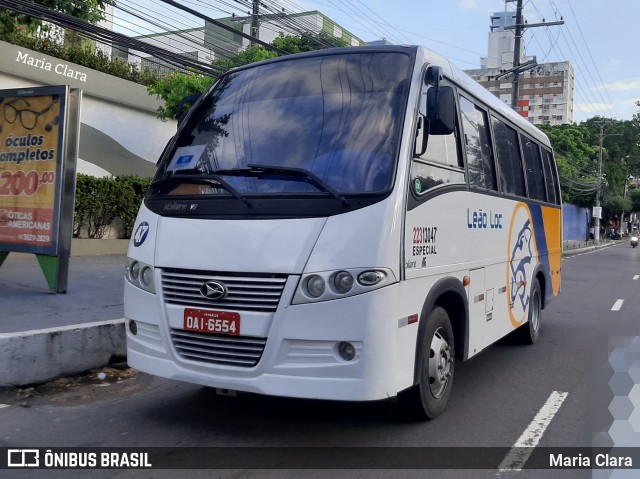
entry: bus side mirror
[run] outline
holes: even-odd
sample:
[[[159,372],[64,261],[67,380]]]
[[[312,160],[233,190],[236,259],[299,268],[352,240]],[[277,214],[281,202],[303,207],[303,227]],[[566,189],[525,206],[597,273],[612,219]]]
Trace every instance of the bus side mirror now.
[[[430,87],[427,93],[427,117],[430,128],[428,134],[437,135],[448,135],[453,133],[455,125],[455,95],[452,87],[448,86]]]

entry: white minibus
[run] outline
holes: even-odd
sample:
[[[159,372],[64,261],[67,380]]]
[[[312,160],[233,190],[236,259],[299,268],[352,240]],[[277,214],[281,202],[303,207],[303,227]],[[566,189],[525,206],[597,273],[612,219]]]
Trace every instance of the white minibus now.
[[[542,311],[560,291],[562,222],[559,183],[552,149],[545,135],[444,58],[422,47],[388,46],[331,49],[281,57],[235,69],[217,79],[191,108],[159,160],[157,172],[140,209],[128,252],[125,295],[128,364],[146,373],[230,391],[330,400],[365,401],[396,397],[402,412],[417,419],[433,419],[444,410],[453,386],[456,360],[465,362],[510,332],[531,344],[539,338]]]

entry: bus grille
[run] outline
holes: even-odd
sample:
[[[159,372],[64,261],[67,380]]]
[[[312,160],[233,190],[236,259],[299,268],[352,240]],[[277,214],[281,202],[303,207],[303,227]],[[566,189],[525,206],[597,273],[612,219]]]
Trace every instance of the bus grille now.
[[[236,337],[220,336],[175,329],[171,329],[171,337],[176,351],[184,359],[212,364],[251,368],[259,362],[266,344],[267,339],[258,337]]]
[[[236,311],[274,312],[277,308],[287,279],[286,275],[226,273],[172,269],[162,269],[162,286],[165,302],[174,305],[210,307]],[[221,282],[227,287],[228,293],[223,299],[212,300],[205,297],[199,292],[205,282],[211,280]]]

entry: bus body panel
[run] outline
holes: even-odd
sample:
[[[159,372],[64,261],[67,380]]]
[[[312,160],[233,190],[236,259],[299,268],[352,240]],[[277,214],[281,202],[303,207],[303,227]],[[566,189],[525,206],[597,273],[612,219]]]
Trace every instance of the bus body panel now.
[[[397,205],[393,196],[371,206],[347,213],[330,217],[326,220],[326,224],[315,245],[306,265],[305,272],[316,272],[334,269],[369,267],[381,267],[390,268],[398,279],[400,272],[400,259],[398,246],[403,235],[402,224],[396,212],[402,207]]]
[[[560,209],[466,191],[454,191],[431,198],[407,213],[407,223],[405,239],[405,273],[407,280],[462,268],[463,276],[469,276],[471,280],[468,290],[469,316],[469,358],[528,321],[530,287],[536,267],[553,280],[545,282],[545,305],[558,294],[560,285],[561,223]]]
[[[298,274],[302,272],[314,246],[326,222],[326,218],[254,220],[221,220],[161,218],[158,222],[158,236],[156,244],[155,264],[159,266],[212,271],[221,271]]]

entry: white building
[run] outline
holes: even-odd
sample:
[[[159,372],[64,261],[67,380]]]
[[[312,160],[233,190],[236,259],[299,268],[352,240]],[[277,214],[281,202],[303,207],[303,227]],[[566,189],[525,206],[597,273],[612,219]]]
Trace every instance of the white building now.
[[[137,39],[172,52],[209,64],[215,59],[236,54],[249,46],[250,41],[239,34],[231,32],[209,22],[205,22],[205,26],[191,29],[137,37]],[[281,33],[287,35],[299,35],[299,30],[302,26],[308,33],[316,35],[323,34],[341,40],[346,44],[356,46],[366,43],[318,11],[309,11],[297,14],[284,14],[260,15],[258,38],[264,42],[271,43]],[[138,64],[142,68],[146,67],[164,69],[167,73],[175,69],[146,53],[131,50],[127,53],[129,62]],[[216,20],[238,31],[248,35],[251,29],[251,16],[242,17],[234,16]]]

